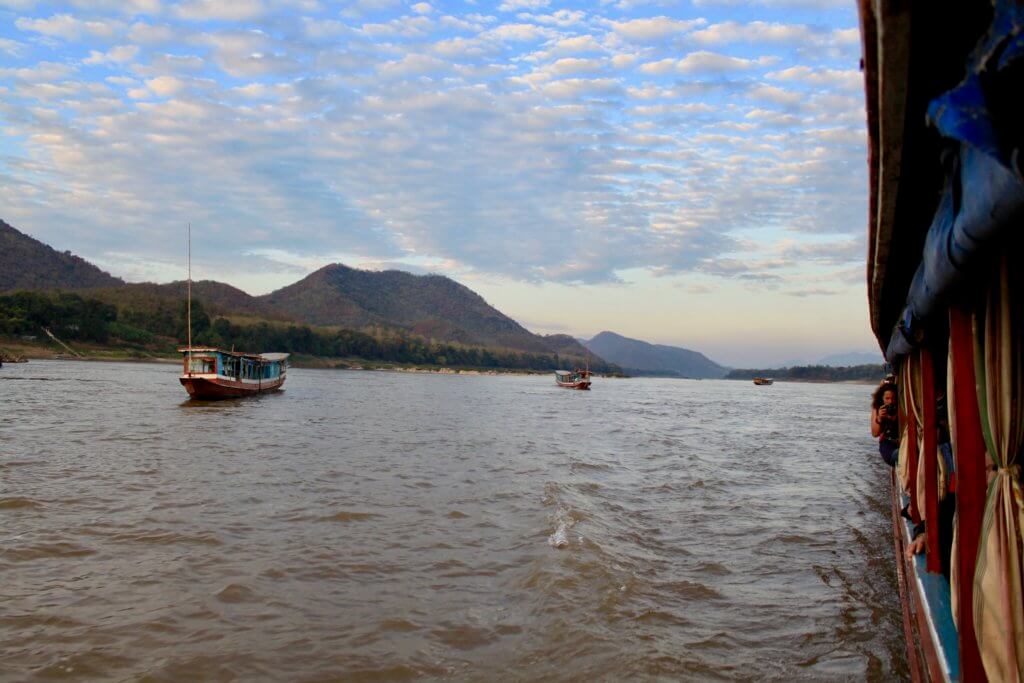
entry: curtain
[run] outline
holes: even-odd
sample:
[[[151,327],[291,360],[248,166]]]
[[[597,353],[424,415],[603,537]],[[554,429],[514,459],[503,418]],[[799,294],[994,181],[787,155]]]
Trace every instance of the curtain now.
[[[901,364],[899,381],[901,406],[904,415],[914,414],[916,424],[920,426],[921,412],[919,407],[921,403],[920,360],[916,351],[907,355]],[[909,420],[905,420],[902,429],[897,467],[900,484],[903,491],[910,493],[912,489],[909,452]],[[920,439],[917,443],[917,450],[920,454]]]
[[[900,471],[901,483],[906,491],[912,488],[917,509],[922,520],[926,518],[925,493],[925,479],[923,425],[923,401],[922,366],[921,355],[924,351],[916,348],[906,358],[902,370],[907,406],[913,413],[917,429],[915,434],[918,456],[918,463],[915,482],[910,481],[911,475],[908,464],[905,474],[906,480],[902,479],[904,473]],[[944,458],[937,452],[927,455],[937,459],[937,475],[938,501],[943,500],[947,494],[948,473]],[[908,441],[908,429],[904,428],[901,440],[901,457],[904,453],[903,442]]]
[[[988,454],[997,468],[989,485],[979,547],[974,589],[975,628],[986,673],[990,680],[1021,680],[1024,675],[1024,605],[1022,601],[1022,575],[1024,568],[1021,533],[1024,528],[1024,495],[1020,482],[1020,458],[1024,435],[1024,365],[1021,292],[1024,280],[1011,266],[1009,257],[1003,255],[996,280],[990,287],[983,306],[975,313],[974,328],[979,407]]]

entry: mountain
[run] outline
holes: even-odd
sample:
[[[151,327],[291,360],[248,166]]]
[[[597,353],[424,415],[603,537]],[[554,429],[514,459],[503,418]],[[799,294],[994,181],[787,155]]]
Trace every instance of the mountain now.
[[[214,281],[192,282],[192,294],[211,314],[239,316],[358,330],[373,327],[396,330],[443,342],[448,342],[583,359],[588,353],[584,346],[568,335],[536,335],[493,307],[472,290],[444,276],[412,274],[393,270],[380,272],[357,270],[337,263],[323,268],[293,284],[257,298],[228,284]],[[170,306],[175,308],[186,295],[187,283],[127,283],[66,252],[62,254],[0,221],[0,291],[12,290],[85,289],[92,297],[123,307],[149,312]],[[600,358],[593,358],[595,369],[604,364]]]
[[[627,338],[609,331],[603,331],[585,343],[586,347],[607,361],[621,366],[627,373],[642,374],[657,374],[682,377],[699,378],[721,378],[727,374],[728,369],[712,361],[701,353],[683,348],[664,345],[657,345],[634,339]]]
[[[22,233],[0,219],[0,291],[60,289],[79,289],[93,287],[107,287],[123,285],[124,281],[105,272],[81,258],[68,252],[61,253],[37,240]]]
[[[357,329],[373,326],[395,327],[429,338],[470,344],[583,357],[587,350],[569,335],[536,335],[488,304],[483,298],[468,288],[446,277],[438,275],[415,275],[401,271],[363,271],[335,263],[320,269],[300,281],[257,299],[279,311],[286,311],[301,322],[323,326],[337,326]]]
[[[877,365],[885,362],[883,357],[880,351],[865,352],[863,351],[853,351],[849,352],[833,354],[824,357],[817,361],[818,365],[837,367],[842,367],[864,365]]]

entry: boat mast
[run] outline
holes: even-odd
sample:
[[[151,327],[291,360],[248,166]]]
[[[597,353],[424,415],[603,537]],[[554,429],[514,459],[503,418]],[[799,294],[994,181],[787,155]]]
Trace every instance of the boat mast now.
[[[191,225],[189,221],[188,226],[188,260],[187,289],[187,344],[189,352],[189,359],[191,356],[191,351],[192,347],[191,340],[191,236]]]

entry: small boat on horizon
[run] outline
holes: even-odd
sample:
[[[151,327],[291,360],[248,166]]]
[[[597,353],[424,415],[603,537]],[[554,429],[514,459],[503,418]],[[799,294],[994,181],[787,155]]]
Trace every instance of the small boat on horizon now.
[[[753,379],[753,383],[758,386],[763,386],[772,385],[774,381],[772,378],[755,377]]]
[[[240,397],[275,391],[281,388],[286,378],[288,353],[268,353],[256,354],[227,351],[212,347],[183,347],[178,349],[183,355],[183,374],[179,379],[191,398],[209,400]]]
[[[575,369],[571,371],[565,370],[556,370],[555,373],[556,384],[561,387],[582,390],[589,390],[591,385],[591,379],[592,373],[588,370]]]

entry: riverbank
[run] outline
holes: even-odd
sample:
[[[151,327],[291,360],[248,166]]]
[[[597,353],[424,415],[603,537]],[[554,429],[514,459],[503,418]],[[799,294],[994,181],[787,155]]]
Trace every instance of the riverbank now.
[[[95,362],[137,362],[181,365],[181,355],[135,348],[122,348],[92,344],[74,344],[71,348],[75,355],[55,345],[0,338],[0,355],[16,363],[19,358],[26,360],[65,360]],[[527,370],[514,368],[484,368],[423,365],[374,361],[353,357],[339,358],[292,354],[288,360],[291,367],[309,369],[331,369],[361,371],[381,371],[434,374],[471,375],[547,375],[550,371]]]

